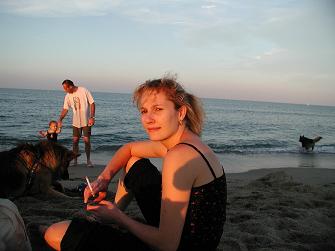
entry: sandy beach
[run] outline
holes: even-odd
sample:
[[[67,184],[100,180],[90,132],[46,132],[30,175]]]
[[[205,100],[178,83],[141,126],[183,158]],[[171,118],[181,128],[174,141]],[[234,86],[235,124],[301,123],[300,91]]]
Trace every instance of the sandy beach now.
[[[218,250],[328,250],[335,250],[335,169],[317,168],[298,168],[266,168],[239,173],[227,173],[228,194],[227,219],[222,238]],[[45,200],[34,197],[24,197],[15,201],[25,222],[32,245],[33,250],[51,250],[46,245],[36,229],[39,224],[46,225],[84,214],[84,206],[80,198],[60,199]],[[93,168],[88,168],[84,165],[69,168],[71,180],[62,182],[68,194],[72,196],[76,195],[74,191],[77,185],[83,182],[86,175],[93,180],[105,166],[99,164]],[[126,212],[132,217],[143,218],[134,200]],[[112,199],[115,191],[116,177],[109,187],[109,198]]]

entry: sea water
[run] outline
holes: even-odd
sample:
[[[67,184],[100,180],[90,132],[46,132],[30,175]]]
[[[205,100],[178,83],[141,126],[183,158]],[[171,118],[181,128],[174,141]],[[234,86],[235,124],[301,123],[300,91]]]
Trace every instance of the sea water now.
[[[203,98],[202,101],[206,115],[202,139],[217,153],[221,156],[225,156],[230,162],[236,159],[256,159],[260,156],[278,156],[279,160],[284,157],[294,155],[304,159],[314,157],[326,156],[330,161],[335,159],[335,107],[325,106],[290,104],[265,102],[245,101]],[[61,111],[65,95],[63,91],[47,90],[8,89],[0,88],[0,151],[8,150],[23,142],[35,143],[42,139],[38,135],[38,130],[47,130],[49,120],[57,120]],[[92,131],[92,155],[106,154],[110,155],[123,144],[135,140],[142,140],[147,138],[140,124],[139,113],[136,107],[132,102],[132,98],[130,94],[105,93],[92,91],[96,105],[96,121]],[[63,129],[58,138],[60,143],[72,149],[72,113],[71,110],[63,121]],[[322,136],[321,140],[316,145],[313,152],[307,152],[302,149],[299,140],[300,134],[310,138]]]

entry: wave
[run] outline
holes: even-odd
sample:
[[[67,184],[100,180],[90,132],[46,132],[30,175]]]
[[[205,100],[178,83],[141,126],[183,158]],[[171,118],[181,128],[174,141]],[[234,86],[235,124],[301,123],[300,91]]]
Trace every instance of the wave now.
[[[250,154],[283,153],[304,153],[312,151],[307,151],[300,146],[294,145],[289,146],[286,142],[276,142],[272,144],[270,143],[259,142],[252,144],[253,143],[243,144],[235,144],[229,145],[229,144],[207,143],[212,148],[215,153],[224,154]],[[94,149],[94,151],[101,152],[113,152],[120,148],[124,144],[120,143],[120,144],[114,143],[116,144],[106,144],[100,145]],[[329,144],[327,145],[316,145],[313,151],[314,153],[318,153],[335,154],[335,144]]]
[[[224,154],[247,154],[270,153],[299,153],[306,152],[297,142],[269,140],[244,140],[236,141],[234,140],[227,143],[219,143],[211,140],[208,142],[204,141],[212,148],[215,153]],[[125,135],[115,134],[113,135],[95,136],[91,138],[92,144],[92,152],[114,152],[126,143],[136,140],[143,140],[138,137],[133,137]],[[4,135],[0,135],[0,150],[8,150],[22,143],[36,143],[43,139],[36,137],[27,137],[19,139],[14,137]],[[317,143],[313,151],[315,153],[320,153],[335,154],[335,143],[327,143],[323,144]],[[62,138],[57,141],[72,150],[72,137],[68,137],[66,138]],[[83,145],[83,141],[81,140],[79,145]],[[80,146],[81,150],[82,146]]]
[[[208,145],[212,148],[215,153],[226,154],[232,153],[235,154],[247,154],[270,153],[298,153],[305,152],[307,151],[300,146],[296,145],[278,144],[265,143],[243,144],[231,144],[233,145],[225,144],[219,144],[209,143]],[[335,154],[335,144],[330,144],[326,145],[316,145],[313,152],[320,153]]]

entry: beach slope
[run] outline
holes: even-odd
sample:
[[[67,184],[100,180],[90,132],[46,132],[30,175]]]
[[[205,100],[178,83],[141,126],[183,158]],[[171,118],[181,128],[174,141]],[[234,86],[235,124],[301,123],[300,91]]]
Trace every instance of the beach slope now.
[[[228,195],[227,218],[222,238],[218,250],[335,250],[335,169],[299,168],[280,168],[278,169],[262,169],[241,173],[227,174]],[[24,197],[15,201],[25,222],[32,245],[34,250],[51,250],[46,245],[37,230],[38,225],[49,225],[53,223],[71,218],[85,213],[83,201],[79,198],[61,199],[50,199],[31,197]],[[93,169],[82,165],[70,168],[71,180],[62,182],[69,195],[75,196],[76,187],[83,182],[86,175],[93,180],[102,170],[104,166],[97,166]],[[142,218],[141,213],[134,201],[126,211],[131,217]],[[109,198],[112,199],[117,180],[113,180],[110,186]]]

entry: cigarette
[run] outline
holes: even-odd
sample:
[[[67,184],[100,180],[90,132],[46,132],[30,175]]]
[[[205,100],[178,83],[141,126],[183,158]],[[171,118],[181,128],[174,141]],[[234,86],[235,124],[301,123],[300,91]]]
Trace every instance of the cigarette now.
[[[87,176],[85,178],[87,182],[87,184],[93,196],[95,196],[95,195],[92,188],[91,184]]]

